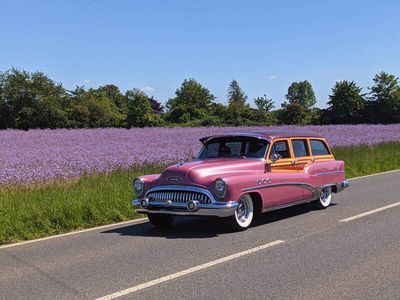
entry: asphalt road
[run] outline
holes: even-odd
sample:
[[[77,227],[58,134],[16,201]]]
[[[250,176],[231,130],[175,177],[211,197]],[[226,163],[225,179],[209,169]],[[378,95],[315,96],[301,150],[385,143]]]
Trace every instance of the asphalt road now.
[[[350,188],[334,196],[333,205],[326,210],[316,211],[306,204],[265,214],[255,226],[243,232],[230,233],[218,220],[200,218],[179,220],[171,229],[163,230],[154,229],[146,220],[37,242],[0,249],[0,299],[94,299],[106,296],[122,299],[331,299],[400,299],[400,204],[400,172],[353,180]],[[353,219],[343,220],[381,207],[385,209]]]

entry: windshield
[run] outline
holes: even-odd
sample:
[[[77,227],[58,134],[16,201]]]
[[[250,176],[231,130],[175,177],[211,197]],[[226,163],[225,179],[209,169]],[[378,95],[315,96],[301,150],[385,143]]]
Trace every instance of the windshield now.
[[[268,141],[255,138],[241,137],[230,137],[228,138],[223,138],[213,139],[209,141],[206,145],[204,145],[198,157],[201,160],[213,158],[256,158],[261,159],[265,157],[266,150],[268,145]]]

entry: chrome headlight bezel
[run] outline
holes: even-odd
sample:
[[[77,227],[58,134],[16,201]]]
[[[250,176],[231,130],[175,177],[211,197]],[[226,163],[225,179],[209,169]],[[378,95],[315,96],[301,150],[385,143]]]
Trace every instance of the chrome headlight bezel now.
[[[135,192],[138,197],[142,196],[144,192],[144,181],[140,178],[135,178],[133,182],[133,187]]]
[[[219,178],[215,180],[214,185],[214,189],[215,193],[218,198],[224,198],[226,194],[228,185],[227,184],[223,179]]]

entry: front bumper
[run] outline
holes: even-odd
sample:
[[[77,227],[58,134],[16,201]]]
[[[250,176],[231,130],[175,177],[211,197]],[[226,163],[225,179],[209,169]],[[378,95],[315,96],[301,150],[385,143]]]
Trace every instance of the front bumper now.
[[[149,203],[144,209],[141,205],[141,201],[144,199],[136,199],[132,201],[132,205],[136,212],[144,214],[164,214],[186,216],[207,216],[224,217],[228,217],[233,215],[238,205],[238,201],[220,202],[213,202],[210,204],[198,204],[195,210],[189,210],[186,204],[180,203],[172,203],[168,204],[157,203],[155,204]]]

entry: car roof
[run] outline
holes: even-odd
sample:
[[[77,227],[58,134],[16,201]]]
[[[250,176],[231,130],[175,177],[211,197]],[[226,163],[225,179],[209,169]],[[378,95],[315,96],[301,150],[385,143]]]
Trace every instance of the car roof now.
[[[224,134],[208,136],[200,139],[201,143],[205,143],[212,139],[216,138],[231,137],[249,137],[261,139],[265,139],[269,141],[279,138],[302,137],[308,137],[323,138],[323,136],[317,133],[311,131],[303,130],[262,130],[258,131],[237,132],[229,133],[224,133]]]

